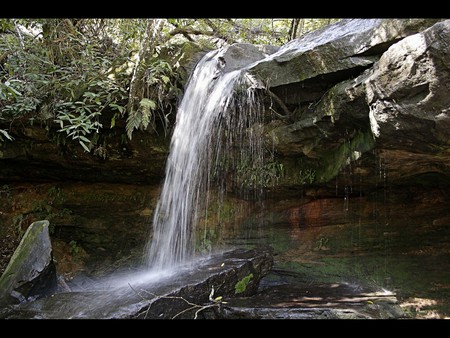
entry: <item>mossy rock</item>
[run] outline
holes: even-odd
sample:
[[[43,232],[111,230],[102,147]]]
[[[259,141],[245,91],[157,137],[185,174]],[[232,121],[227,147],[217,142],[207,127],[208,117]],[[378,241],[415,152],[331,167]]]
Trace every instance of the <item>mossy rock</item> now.
[[[0,303],[6,304],[15,303],[49,294],[56,289],[56,271],[52,256],[52,247],[49,235],[49,221],[45,220],[32,223],[28,228],[4,272],[0,279]]]

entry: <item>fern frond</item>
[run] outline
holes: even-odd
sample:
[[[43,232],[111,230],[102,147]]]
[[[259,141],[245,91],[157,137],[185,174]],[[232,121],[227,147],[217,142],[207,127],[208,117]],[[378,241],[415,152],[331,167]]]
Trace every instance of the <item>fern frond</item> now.
[[[134,112],[130,113],[127,119],[126,128],[127,135],[130,140],[132,139],[132,134],[134,129],[138,129],[141,123],[142,119],[141,113],[140,115],[139,112]]]

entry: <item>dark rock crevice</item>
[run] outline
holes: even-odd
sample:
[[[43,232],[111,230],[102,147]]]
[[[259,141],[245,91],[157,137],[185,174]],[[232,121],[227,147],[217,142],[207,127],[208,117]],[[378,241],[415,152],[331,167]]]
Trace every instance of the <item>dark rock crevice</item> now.
[[[365,66],[359,66],[348,69],[339,70],[334,72],[318,75],[300,82],[274,87],[270,87],[270,90],[283,100],[284,103],[293,110],[298,109],[301,111],[310,107],[318,104],[327,91],[337,84],[346,80],[350,80],[355,78],[373,65],[367,65]]]
[[[358,57],[371,56],[379,58],[384,52],[388,50],[388,48],[402,39],[403,38],[394,38],[394,39],[384,42],[380,43],[369,48],[360,53],[355,54],[349,57]]]

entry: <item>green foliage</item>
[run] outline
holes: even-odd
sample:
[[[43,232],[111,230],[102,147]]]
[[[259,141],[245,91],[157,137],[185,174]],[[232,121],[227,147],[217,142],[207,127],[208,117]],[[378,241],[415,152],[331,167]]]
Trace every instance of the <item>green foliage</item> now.
[[[63,109],[59,111],[55,122],[59,122],[61,127],[59,132],[66,132],[67,136],[78,141],[85,151],[89,152],[90,150],[86,144],[90,144],[91,142],[86,136],[95,130],[97,133],[102,126],[99,122],[93,119],[101,113],[97,112],[89,113],[89,108],[82,104],[76,108],[76,104],[81,102],[76,102],[75,104],[71,103],[64,103],[64,108],[74,109],[72,110],[76,113],[70,113],[71,110],[67,110]]]
[[[333,18],[323,19],[317,19],[311,18],[309,19],[304,19],[304,25],[302,30],[299,35],[300,36],[309,32],[316,30],[325,26],[336,22],[340,20],[340,19]]]
[[[168,19],[168,24],[176,28],[171,32],[180,32],[179,35],[186,36],[204,45],[209,45],[213,39],[216,47],[225,43],[231,44],[237,42],[257,44],[263,44],[282,45],[288,42],[291,38],[290,31],[293,21],[298,19],[278,19],[274,18],[256,19],[246,19],[242,18],[236,19],[208,19]],[[337,21],[339,19],[300,19],[301,24],[297,29],[297,37],[301,35]],[[196,33],[186,34],[190,32]]]
[[[254,163],[247,161],[242,161],[237,168],[237,179],[240,184],[244,187],[249,188],[256,188],[260,187],[267,188],[274,186],[278,180],[278,179],[282,177],[284,173],[284,169],[283,164],[276,161],[272,161],[264,164],[258,163]]]
[[[254,276],[251,272],[250,274],[246,276],[242,279],[236,283],[235,288],[235,294],[237,294],[245,292],[250,281]]]
[[[197,246],[197,251],[198,251],[203,254],[205,254],[211,252],[212,248],[213,241],[218,237],[215,229],[205,229],[203,236],[200,242]]]
[[[131,139],[133,131],[138,129],[142,129],[146,130],[149,124],[153,119],[154,115],[153,112],[156,108],[156,102],[147,98],[143,98],[139,103],[139,109],[130,114],[127,119],[126,129],[129,139]]]
[[[4,33],[5,32],[14,30],[14,23],[12,20],[6,19],[0,19],[0,33]]]
[[[236,211],[235,209],[235,205],[232,203],[228,201],[221,201],[217,207],[216,205],[216,207],[218,211],[218,218],[220,222],[225,222],[230,220],[234,215]]]
[[[170,127],[170,116],[182,90],[185,69],[180,64],[186,59],[184,44],[196,45],[196,50],[209,49],[236,42],[282,45],[290,39],[289,31],[295,19],[76,19],[0,19],[0,122],[9,123],[17,119],[22,123],[40,121],[47,130],[54,128],[71,140],[77,141],[87,153],[91,150],[106,121],[110,121],[110,127],[124,126],[117,121],[122,118],[126,121],[124,131],[130,140],[135,129],[156,131],[161,125],[165,133]],[[303,19],[302,32],[332,22],[336,19]],[[14,139],[3,126],[0,130],[0,142]],[[101,118],[108,112],[108,120]]]
[[[0,99],[3,100],[7,100],[11,98],[16,98],[17,96],[21,96],[21,93],[16,90],[11,84],[11,83],[7,81],[4,83],[0,83]]]
[[[312,169],[308,168],[304,169],[300,169],[299,174],[299,179],[302,184],[311,184],[315,182],[316,176],[316,171]]]
[[[154,132],[156,129],[156,119],[158,119],[164,128],[164,131],[167,132],[169,123],[168,117],[172,111],[170,100],[181,96],[181,90],[177,88],[177,82],[179,79],[179,75],[176,70],[179,66],[178,60],[173,67],[167,62],[158,58],[152,59],[151,63],[146,66],[146,70],[143,76],[140,86],[136,91],[140,100],[137,109],[129,111],[126,127],[127,136],[131,139],[134,130],[147,130],[149,124]]]
[[[27,118],[31,124],[36,118],[42,120],[54,119],[60,126],[59,132],[65,132],[67,136],[78,141],[87,152],[91,132],[98,132],[102,126],[97,119],[104,109],[123,111],[123,104],[118,104],[127,99],[126,84],[122,79],[109,77],[108,71],[113,65],[114,55],[105,52],[105,46],[92,36],[88,37],[75,29],[68,19],[48,19],[35,22],[42,30],[42,38],[35,36],[7,34],[0,39],[0,53],[6,53],[5,61],[0,69],[0,99],[1,118],[10,120]]]
[[[81,248],[77,243],[75,240],[73,240],[69,242],[70,250],[72,256],[76,256],[80,254],[81,252]]]

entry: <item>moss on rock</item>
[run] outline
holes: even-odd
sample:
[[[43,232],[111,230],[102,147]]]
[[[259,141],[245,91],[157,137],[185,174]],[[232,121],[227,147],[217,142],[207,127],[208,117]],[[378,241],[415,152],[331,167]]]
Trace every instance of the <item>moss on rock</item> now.
[[[39,296],[52,291],[56,288],[56,272],[52,257],[52,247],[49,235],[49,222],[46,220],[33,222],[27,230],[4,272],[0,279],[0,302],[7,303],[11,303],[18,300],[21,301],[30,297]]]

